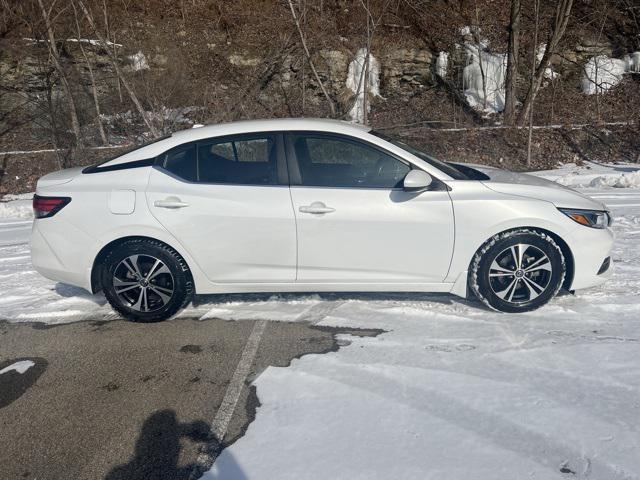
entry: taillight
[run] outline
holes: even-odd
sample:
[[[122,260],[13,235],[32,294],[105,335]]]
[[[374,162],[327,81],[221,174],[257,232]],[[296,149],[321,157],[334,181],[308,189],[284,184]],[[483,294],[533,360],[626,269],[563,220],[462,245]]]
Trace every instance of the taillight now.
[[[33,207],[35,218],[39,219],[51,217],[61,210],[65,206],[71,201],[71,197],[46,197],[34,195],[33,200]]]

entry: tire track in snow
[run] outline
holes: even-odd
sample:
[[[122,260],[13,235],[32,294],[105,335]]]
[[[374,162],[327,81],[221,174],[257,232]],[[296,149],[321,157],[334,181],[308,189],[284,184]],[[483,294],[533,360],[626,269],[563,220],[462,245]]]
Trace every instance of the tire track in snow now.
[[[456,397],[432,388],[408,385],[399,378],[394,378],[387,372],[380,374],[371,370],[369,366],[362,367],[340,363],[328,374],[324,371],[325,375],[313,374],[340,383],[352,388],[357,388],[388,400],[390,404],[401,403],[411,408],[425,412],[471,433],[505,450],[511,451],[535,462],[544,467],[558,471],[562,467],[570,467],[578,479],[597,478],[611,480],[628,480],[640,478],[634,473],[626,471],[623,466],[610,464],[600,458],[589,458],[585,452],[576,450],[569,445],[556,442],[550,435],[544,434],[490,411],[477,409],[462,402]],[[388,392],[402,391],[402,395],[390,396]]]

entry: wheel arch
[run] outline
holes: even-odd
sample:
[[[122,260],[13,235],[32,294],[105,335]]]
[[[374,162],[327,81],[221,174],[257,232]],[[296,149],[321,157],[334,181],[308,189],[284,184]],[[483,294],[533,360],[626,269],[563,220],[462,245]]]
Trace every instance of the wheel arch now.
[[[554,232],[544,228],[531,226],[523,226],[519,227],[509,228],[496,233],[481,243],[473,253],[469,262],[468,275],[471,275],[471,266],[476,255],[484,246],[488,242],[496,235],[519,230],[530,230],[545,234],[549,236],[557,243],[561,250],[565,260],[566,269],[565,278],[562,287],[563,288],[568,290],[573,282],[575,268],[574,263],[574,256],[568,244],[561,236]]]
[[[189,260],[181,251],[165,241],[146,235],[130,235],[117,238],[109,242],[102,247],[97,254],[94,259],[91,270],[90,279],[91,292],[96,293],[102,290],[101,274],[104,260],[111,250],[124,242],[132,240],[148,240],[160,243],[176,251],[182,258],[189,268],[192,279],[194,281],[193,274],[192,265],[190,265]]]

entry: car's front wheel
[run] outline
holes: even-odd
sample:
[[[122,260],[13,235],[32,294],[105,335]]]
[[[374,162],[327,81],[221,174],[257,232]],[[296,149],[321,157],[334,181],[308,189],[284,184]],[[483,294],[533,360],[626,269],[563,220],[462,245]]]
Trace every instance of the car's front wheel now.
[[[177,252],[165,244],[149,239],[131,239],[120,244],[110,251],[104,261],[102,271],[102,284],[105,296],[113,308],[124,317],[130,320],[142,322],[152,322],[164,320],[171,317],[188,304],[193,294],[193,281],[187,264]]]
[[[534,310],[545,304],[556,295],[564,282],[566,267],[564,256],[560,247],[552,237],[542,232],[528,229],[519,229],[498,234],[485,243],[476,254],[471,264],[470,277],[470,286],[476,297],[491,308],[502,312],[517,313]]]

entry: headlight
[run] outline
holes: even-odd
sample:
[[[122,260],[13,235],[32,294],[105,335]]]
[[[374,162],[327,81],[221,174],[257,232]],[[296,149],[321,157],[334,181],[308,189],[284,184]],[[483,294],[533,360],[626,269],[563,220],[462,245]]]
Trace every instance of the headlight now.
[[[612,224],[612,215],[607,211],[572,209],[559,208],[560,211],[576,222],[582,225],[594,228],[603,229]]]

